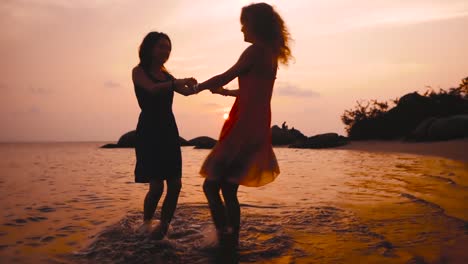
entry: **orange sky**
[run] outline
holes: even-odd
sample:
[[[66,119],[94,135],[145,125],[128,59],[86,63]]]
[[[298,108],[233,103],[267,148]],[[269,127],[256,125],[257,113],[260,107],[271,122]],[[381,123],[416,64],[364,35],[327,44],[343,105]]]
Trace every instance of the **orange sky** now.
[[[115,141],[122,134],[135,128],[139,112],[131,81],[131,68],[138,63],[137,48],[145,34],[153,30],[165,32],[172,38],[173,51],[166,67],[177,77],[194,77],[201,81],[222,72],[232,65],[247,46],[243,41],[239,23],[240,8],[251,1],[215,0],[180,1],[176,0],[113,0],[79,1],[53,0],[2,0],[0,4],[0,93],[0,121],[2,125],[0,141]],[[468,76],[468,5],[465,0],[351,0],[277,0],[268,2],[275,6],[286,22],[295,41],[292,46],[295,62],[279,71],[272,103],[273,124],[280,124],[284,121],[309,136],[325,132],[345,133],[339,116],[361,99],[392,99],[413,91],[425,91],[426,86],[446,88],[456,86],[461,79]],[[234,99],[213,95],[206,91],[191,97],[175,96],[174,109],[181,136],[187,139],[202,135],[217,137],[223,122],[223,114],[230,109]],[[226,87],[237,88],[237,81],[233,81]]]

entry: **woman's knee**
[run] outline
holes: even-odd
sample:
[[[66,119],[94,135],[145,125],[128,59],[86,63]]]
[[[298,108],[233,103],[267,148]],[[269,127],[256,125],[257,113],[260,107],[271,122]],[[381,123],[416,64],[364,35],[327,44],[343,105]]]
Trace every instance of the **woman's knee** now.
[[[237,200],[237,195],[238,185],[229,183],[223,183],[221,186],[222,193],[225,200],[227,200],[231,201],[235,203],[239,200]]]
[[[215,193],[218,193],[220,189],[219,184],[215,181],[213,181],[205,180],[203,184],[203,190],[206,196],[209,196]]]
[[[182,187],[182,183],[181,179],[176,179],[172,180],[168,180],[167,182],[168,188],[168,192],[175,192],[179,193]]]
[[[159,195],[163,192],[164,188],[164,184],[163,181],[157,180],[153,181],[151,181],[149,185],[149,189],[148,193],[153,196],[155,195]]]

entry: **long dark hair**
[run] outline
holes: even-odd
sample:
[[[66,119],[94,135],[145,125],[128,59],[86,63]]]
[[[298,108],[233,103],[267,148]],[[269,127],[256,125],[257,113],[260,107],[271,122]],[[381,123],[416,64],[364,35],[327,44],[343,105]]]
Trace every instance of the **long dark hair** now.
[[[152,55],[153,49],[156,44],[160,39],[164,38],[168,40],[172,47],[172,45],[171,40],[167,34],[160,32],[155,32],[155,31],[147,34],[140,45],[139,50],[139,60],[140,58],[139,66],[140,66],[147,72],[149,72],[152,62],[153,58]],[[161,67],[164,72],[168,72],[164,66]]]
[[[242,25],[246,26],[257,37],[271,46],[277,57],[277,60],[285,65],[287,65],[292,56],[289,44],[291,37],[289,32],[283,20],[273,7],[265,3],[256,3],[243,7],[242,10],[240,19]]]

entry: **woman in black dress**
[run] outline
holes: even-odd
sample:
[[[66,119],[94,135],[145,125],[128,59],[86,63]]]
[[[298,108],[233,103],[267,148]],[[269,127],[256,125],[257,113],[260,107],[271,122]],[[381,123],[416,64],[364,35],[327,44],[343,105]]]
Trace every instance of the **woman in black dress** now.
[[[136,144],[135,148],[136,154],[135,183],[149,183],[149,189],[144,201],[144,225],[139,229],[149,231],[151,227],[151,222],[164,189],[164,180],[167,184],[167,193],[162,206],[160,225],[150,235],[155,239],[162,239],[166,234],[176,207],[181,187],[181,175],[182,165],[179,134],[172,109],[174,91],[187,96],[195,93],[193,87],[197,82],[194,78],[176,79],[165,69],[164,64],[168,59],[171,51],[171,41],[166,34],[158,32],[150,32],[143,40],[140,46],[139,53],[140,63],[133,69],[132,76],[136,96],[141,110],[136,131]]]

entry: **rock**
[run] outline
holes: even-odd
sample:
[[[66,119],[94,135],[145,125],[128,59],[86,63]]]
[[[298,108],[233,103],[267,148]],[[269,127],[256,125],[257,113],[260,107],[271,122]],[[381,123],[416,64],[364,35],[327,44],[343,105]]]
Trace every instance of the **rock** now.
[[[133,130],[126,133],[120,137],[116,145],[112,143],[103,145],[101,148],[133,148],[135,147],[136,139],[136,132],[137,131]],[[180,142],[181,146],[194,146],[188,142],[188,141],[181,137],[180,138]]]
[[[347,144],[349,142],[347,138],[339,135],[335,133],[328,133],[324,134],[321,134],[310,137],[302,141],[294,143],[289,146],[291,148],[328,148],[340,146]]]
[[[217,142],[215,139],[206,136],[202,136],[190,140],[187,142],[191,145],[195,146],[195,149],[210,149],[214,147]]]
[[[284,122],[281,128],[276,125],[275,125],[271,128],[272,132],[272,145],[276,146],[279,145],[289,145],[296,142],[305,140],[307,137],[303,135],[300,131],[293,128],[289,129],[285,122]]]
[[[430,127],[437,118],[433,117],[429,117],[423,121],[410,133],[406,139],[406,140],[411,141],[423,141],[428,139],[428,131]]]
[[[188,141],[181,137],[180,138],[180,145],[183,146],[191,146],[191,145]]]
[[[117,145],[121,148],[131,148],[135,147],[136,139],[136,131],[134,130],[131,131],[126,133],[119,138]]]
[[[427,134],[427,138],[430,140],[446,140],[459,138],[468,137],[468,115],[456,115],[434,120],[428,129]]]
[[[101,148],[119,148],[121,147],[117,144],[109,143],[110,144],[106,144],[100,147]]]
[[[468,137],[468,115],[456,115],[445,117],[435,118],[437,117],[431,117],[426,119],[419,124],[410,134],[407,138],[407,140],[412,141],[428,141],[447,140],[459,138]]]

